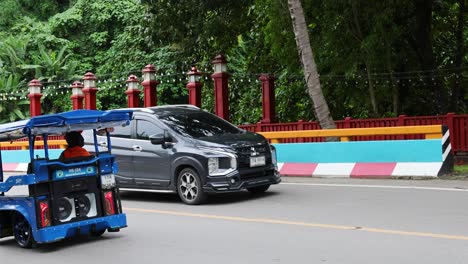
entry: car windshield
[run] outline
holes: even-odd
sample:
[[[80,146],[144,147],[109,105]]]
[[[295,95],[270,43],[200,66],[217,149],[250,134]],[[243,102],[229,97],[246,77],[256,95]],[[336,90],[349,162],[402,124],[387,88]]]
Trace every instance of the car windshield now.
[[[226,134],[238,134],[242,131],[233,125],[218,117],[209,113],[200,111],[200,112],[173,113],[159,116],[159,119],[171,128],[180,134],[184,136],[195,138],[209,137],[214,136]]]

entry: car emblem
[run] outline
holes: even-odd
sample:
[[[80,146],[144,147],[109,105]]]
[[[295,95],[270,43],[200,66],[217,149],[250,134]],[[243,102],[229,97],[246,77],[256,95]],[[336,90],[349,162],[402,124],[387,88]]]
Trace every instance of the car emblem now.
[[[251,147],[251,156],[258,156],[260,153],[256,151],[254,147]]]

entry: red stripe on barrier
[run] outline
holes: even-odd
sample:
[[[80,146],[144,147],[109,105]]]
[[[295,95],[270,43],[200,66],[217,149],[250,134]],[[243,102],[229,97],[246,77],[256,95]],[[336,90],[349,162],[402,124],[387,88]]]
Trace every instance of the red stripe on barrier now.
[[[5,163],[7,164],[3,164],[3,166],[2,166],[4,171],[16,171],[17,168],[19,164],[15,163]]]
[[[390,178],[394,169],[396,165],[396,163],[356,163],[351,173],[351,178],[383,178],[387,177]]]
[[[285,163],[282,167],[280,171],[281,176],[282,175],[301,176],[307,176],[312,177],[312,175],[318,164],[314,163]]]

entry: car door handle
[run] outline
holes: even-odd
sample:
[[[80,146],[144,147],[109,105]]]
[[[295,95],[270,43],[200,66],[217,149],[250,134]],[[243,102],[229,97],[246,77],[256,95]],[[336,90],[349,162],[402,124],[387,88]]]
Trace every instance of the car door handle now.
[[[103,147],[107,147],[107,142],[102,141],[102,142],[97,143],[99,144],[99,146]]]
[[[138,145],[133,145],[132,147],[134,151],[142,151],[142,147]]]

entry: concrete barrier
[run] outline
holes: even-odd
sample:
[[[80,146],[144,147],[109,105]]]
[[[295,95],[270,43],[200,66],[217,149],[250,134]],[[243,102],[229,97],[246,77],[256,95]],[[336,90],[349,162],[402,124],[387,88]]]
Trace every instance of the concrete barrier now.
[[[442,137],[417,140],[401,140],[338,142],[310,143],[298,143],[274,144],[277,149],[278,161],[281,175],[288,176],[333,177],[375,178],[410,177],[437,177],[453,170],[453,156],[451,150],[449,131],[445,127],[439,126]]]
[[[30,158],[29,150],[2,150],[2,162],[4,171],[13,171],[11,172],[17,171],[26,172]],[[50,159],[57,159],[60,155],[63,149],[49,149],[49,155]],[[35,154],[40,158],[45,157],[44,150],[35,150]]]
[[[280,173],[285,176],[337,177],[374,178],[405,177],[435,177],[453,171],[453,156],[451,150],[449,129],[445,126],[437,126],[425,126],[378,128],[348,129],[320,130],[281,132],[263,132],[265,136],[275,142],[280,142],[282,138],[307,137],[317,137],[336,136],[341,138],[342,142],[310,143],[298,143],[276,144]],[[12,150],[10,151],[2,151],[3,167],[5,171],[26,171],[29,160],[29,150]],[[424,134],[426,139],[416,140],[359,141],[348,141],[351,136],[374,135],[403,135],[405,134]],[[62,149],[50,149],[49,154],[51,159],[58,158]],[[50,144],[62,146],[63,140],[49,141]],[[3,145],[7,147],[25,143],[20,141]],[[39,152],[39,156],[45,156]]]

